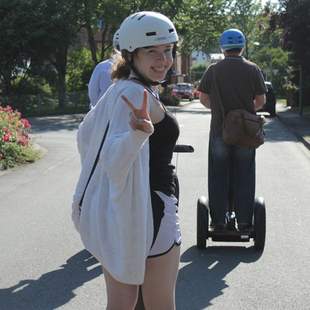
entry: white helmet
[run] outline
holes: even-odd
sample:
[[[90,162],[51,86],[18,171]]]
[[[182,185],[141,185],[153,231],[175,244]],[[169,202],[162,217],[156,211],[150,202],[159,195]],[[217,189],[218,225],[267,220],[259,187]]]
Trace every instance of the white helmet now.
[[[120,50],[119,43],[119,29],[114,33],[113,38],[113,47],[117,50],[119,51]]]
[[[119,30],[119,42],[120,50],[126,50],[132,53],[135,49],[148,46],[153,46],[157,45],[174,43],[178,41],[178,36],[175,27],[169,18],[164,15],[160,13],[148,11],[144,11],[135,13],[126,18],[122,23]]]

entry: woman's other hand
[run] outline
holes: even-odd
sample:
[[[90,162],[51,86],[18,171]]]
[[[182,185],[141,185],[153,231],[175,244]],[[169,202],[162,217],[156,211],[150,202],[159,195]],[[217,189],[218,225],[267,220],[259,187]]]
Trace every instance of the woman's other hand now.
[[[140,130],[147,133],[153,133],[154,129],[148,110],[148,94],[146,89],[144,89],[143,98],[142,104],[140,109],[136,108],[135,107],[128,99],[126,96],[121,96],[130,109],[131,110],[130,117],[130,125],[133,130]]]

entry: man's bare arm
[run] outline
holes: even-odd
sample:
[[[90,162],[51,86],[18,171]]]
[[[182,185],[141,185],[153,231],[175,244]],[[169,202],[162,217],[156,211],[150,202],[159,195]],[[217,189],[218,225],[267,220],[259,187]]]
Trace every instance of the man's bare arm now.
[[[254,103],[255,111],[256,111],[262,108],[264,105],[266,101],[266,97],[264,93],[263,95],[256,95],[254,99]]]
[[[210,98],[208,94],[201,92],[200,93],[199,98],[201,103],[207,108],[210,108]]]

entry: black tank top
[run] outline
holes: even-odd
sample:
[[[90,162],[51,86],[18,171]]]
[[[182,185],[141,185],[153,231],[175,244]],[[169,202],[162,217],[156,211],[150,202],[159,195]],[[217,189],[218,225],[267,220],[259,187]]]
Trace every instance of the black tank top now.
[[[154,124],[154,133],[150,137],[149,141],[150,149],[150,185],[152,190],[158,190],[168,195],[175,194],[174,171],[174,167],[171,163],[174,148],[177,140],[179,136],[179,127],[176,119],[170,112],[166,110],[163,120],[158,123]]]

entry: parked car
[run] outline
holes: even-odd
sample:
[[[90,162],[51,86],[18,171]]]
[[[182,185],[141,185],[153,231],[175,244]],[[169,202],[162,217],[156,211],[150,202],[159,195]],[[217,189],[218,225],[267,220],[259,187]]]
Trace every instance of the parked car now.
[[[172,95],[180,99],[189,99],[190,101],[194,99],[193,86],[192,84],[188,83],[178,83],[174,85],[172,89]]]
[[[271,82],[267,81],[265,81],[265,84],[267,88],[266,98],[266,102],[262,109],[259,111],[264,111],[269,113],[271,117],[272,117],[276,116],[276,98],[273,87]]]

